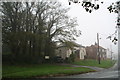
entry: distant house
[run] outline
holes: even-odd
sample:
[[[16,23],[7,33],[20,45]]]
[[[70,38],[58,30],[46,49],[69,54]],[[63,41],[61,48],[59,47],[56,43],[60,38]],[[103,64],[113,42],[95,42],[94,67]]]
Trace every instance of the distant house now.
[[[94,45],[90,45],[92,46],[88,46],[87,45],[86,50],[87,59],[96,59],[97,61],[97,47],[96,49]]]
[[[69,48],[65,46],[63,46],[59,47],[56,51],[56,56],[59,56],[63,58],[63,59],[67,58],[72,54],[72,50]]]
[[[86,51],[87,59],[96,59],[97,61],[98,57],[98,45],[96,44],[94,45],[88,46],[86,47]],[[100,46],[99,47],[100,58],[103,60],[107,58],[107,56],[106,49]]]
[[[107,50],[104,48],[100,46],[99,53],[100,51],[100,58],[103,60],[107,59]]]
[[[81,60],[85,59],[86,54],[86,50],[85,47],[80,45],[79,48],[80,49],[77,49],[75,54],[77,55],[76,58],[76,59]]]
[[[109,48],[107,50],[107,59],[111,59],[111,52]]]
[[[86,52],[85,47],[78,44],[74,42],[71,42],[75,44],[73,45],[75,45],[72,49],[64,45],[65,46],[59,46],[59,47],[56,51],[56,55],[59,56],[60,56],[64,59],[70,57],[70,56],[72,53],[76,55],[76,59],[78,60],[79,59],[84,59],[86,54]]]

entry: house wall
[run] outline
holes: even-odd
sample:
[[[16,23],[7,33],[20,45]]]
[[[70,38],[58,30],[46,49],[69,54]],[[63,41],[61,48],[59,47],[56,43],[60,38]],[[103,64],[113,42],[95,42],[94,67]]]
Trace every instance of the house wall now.
[[[75,51],[76,56],[76,60],[80,60],[81,58],[81,60],[85,59],[86,51],[87,50],[83,47],[78,47],[80,48]]]
[[[86,47],[86,51],[87,59],[97,59],[97,49],[95,47],[91,46],[90,47]]]
[[[107,51],[107,59],[111,59],[111,52],[108,48]]]
[[[67,49],[67,53],[66,57],[68,57],[72,54],[72,50],[71,49]]]
[[[89,59],[96,59],[97,61],[98,57],[98,50],[97,45],[92,45],[88,47],[86,47],[86,52],[88,60]],[[105,49],[101,47],[99,47],[100,58],[103,60],[106,59],[106,49]]]
[[[76,54],[76,58],[80,60],[81,59],[85,59],[86,51],[85,47],[78,45],[77,47],[73,47],[75,48],[71,50],[70,48],[64,47],[59,47],[56,51],[56,56],[61,56],[64,60],[66,57],[70,57],[70,56],[72,53],[73,51],[73,54]]]
[[[100,56],[101,60],[105,60],[107,58],[106,49],[102,48],[100,48]]]
[[[72,52],[69,48],[63,47],[62,47],[56,50],[56,56],[61,56],[64,60],[65,58],[71,56],[69,55],[73,53]]]
[[[86,52],[85,48],[80,48],[80,52],[79,55],[80,53],[79,57],[80,59],[84,59],[86,54]]]

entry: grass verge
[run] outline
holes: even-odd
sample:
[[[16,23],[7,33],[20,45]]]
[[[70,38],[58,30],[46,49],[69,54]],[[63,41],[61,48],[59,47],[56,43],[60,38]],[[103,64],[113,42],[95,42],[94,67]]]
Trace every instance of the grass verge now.
[[[88,59],[90,60],[82,60],[71,63],[74,64],[78,65],[91,66],[104,68],[108,68],[112,67],[115,63],[117,61],[113,60],[101,60],[101,63],[99,65],[97,60],[92,60]]]
[[[76,67],[72,67],[63,65],[59,66],[61,65],[49,64],[44,64],[40,65],[26,65],[22,66],[18,65],[3,65],[3,69],[2,67],[3,71],[2,74],[3,78],[25,78],[36,77],[49,76],[53,75],[51,76],[62,74],[68,75],[69,74],[74,74],[83,73],[95,71],[96,70],[88,69],[90,68]]]

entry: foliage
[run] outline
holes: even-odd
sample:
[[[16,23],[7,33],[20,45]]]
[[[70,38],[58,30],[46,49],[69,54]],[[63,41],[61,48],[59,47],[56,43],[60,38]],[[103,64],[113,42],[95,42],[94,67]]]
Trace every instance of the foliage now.
[[[78,47],[78,46],[75,42],[67,41],[63,43],[65,44],[64,45],[69,48],[72,49],[74,49],[74,47]]]
[[[98,0],[92,0],[94,1],[90,0],[81,0],[81,1],[80,3],[80,0],[67,0],[69,1],[69,5],[71,5],[71,2],[80,4],[81,3],[81,5],[86,11],[87,12],[91,13],[93,10],[98,10],[100,6],[99,7]],[[103,2],[100,3],[103,4]]]
[[[36,77],[47,76],[59,74],[70,74],[81,73],[85,72],[83,73],[87,72],[94,71],[94,70],[88,68],[78,67],[63,66],[62,64],[62,66],[58,65],[50,64],[44,64],[40,65],[26,65],[22,66],[16,65],[12,66],[14,65],[3,65],[3,70],[2,74],[3,78],[21,78]]]
[[[4,51],[6,50],[6,48],[9,48],[8,52],[12,54],[11,56],[12,56],[16,59],[22,59],[24,56],[24,60],[27,60],[27,58],[34,59],[39,56],[40,57],[44,58],[44,56],[50,56],[51,59],[54,55],[56,47],[56,42],[61,41],[71,41],[76,39],[74,38],[79,36],[78,32],[75,27],[77,26],[77,22],[75,18],[71,19],[69,17],[67,14],[67,13],[69,9],[67,8],[63,8],[61,4],[59,2],[53,1],[48,1],[42,0],[42,1],[35,3],[37,2],[2,2],[2,6],[1,10],[2,14],[2,32],[3,36],[2,41],[3,41],[3,45],[5,45]],[[39,57],[38,59],[40,60]]]
[[[75,54],[73,52],[70,56],[70,61],[73,62],[75,61]]]
[[[75,54],[72,53],[70,56],[71,57],[66,58],[65,61],[67,63],[71,63],[75,61],[75,56],[76,58]]]
[[[113,11],[113,13],[117,13],[117,15],[120,11],[120,1],[115,2],[117,3],[113,3],[107,8],[111,14]],[[117,25],[115,33],[107,37],[107,39],[110,39],[110,41],[114,34],[115,36],[112,40],[112,41],[116,46],[116,44],[118,40],[116,37],[117,29],[119,27],[120,23],[120,19],[119,14],[117,20]]]

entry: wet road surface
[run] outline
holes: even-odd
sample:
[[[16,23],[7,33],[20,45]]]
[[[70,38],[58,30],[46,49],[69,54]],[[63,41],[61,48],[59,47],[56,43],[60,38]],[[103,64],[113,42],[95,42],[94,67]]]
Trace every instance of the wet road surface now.
[[[101,67],[100,71],[98,67],[97,71],[98,69],[99,71],[98,72],[94,72],[82,74],[76,75],[67,76],[57,77],[55,78],[118,78],[118,64],[116,63],[112,68],[106,69],[102,69]],[[94,67],[93,67],[94,69],[96,68]],[[76,65],[76,67],[77,67],[77,66]],[[86,67],[86,66],[85,65],[85,67]],[[91,68],[92,68],[92,67],[91,66]]]

